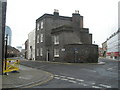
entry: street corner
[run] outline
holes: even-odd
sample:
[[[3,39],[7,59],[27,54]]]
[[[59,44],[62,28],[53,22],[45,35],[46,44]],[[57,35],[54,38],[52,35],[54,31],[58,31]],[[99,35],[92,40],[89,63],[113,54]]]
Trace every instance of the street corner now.
[[[54,75],[51,73],[46,71],[40,70],[43,75],[44,73],[44,76],[40,79],[36,81],[31,82],[27,84],[24,86],[22,87],[25,88],[31,88],[39,85],[39,86],[46,83],[50,81],[54,78]]]
[[[46,83],[51,80],[53,79],[53,74],[45,71],[36,69],[34,68],[28,67],[21,65],[21,67],[19,73],[11,73],[10,71],[9,75],[6,76],[6,75],[2,78],[3,82],[3,88],[29,88],[39,85]]]

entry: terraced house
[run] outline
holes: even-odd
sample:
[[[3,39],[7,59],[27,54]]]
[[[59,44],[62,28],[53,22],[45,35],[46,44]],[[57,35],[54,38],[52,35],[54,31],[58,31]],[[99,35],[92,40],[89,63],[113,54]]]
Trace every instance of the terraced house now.
[[[67,62],[97,62],[98,60],[98,46],[92,44],[92,34],[89,34],[89,29],[83,27],[83,15],[82,17],[79,13],[79,11],[74,11],[76,12],[72,14],[72,17],[60,16],[58,10],[55,10],[53,14],[45,14],[36,20],[36,31],[35,48],[35,56],[36,60],[47,61]]]

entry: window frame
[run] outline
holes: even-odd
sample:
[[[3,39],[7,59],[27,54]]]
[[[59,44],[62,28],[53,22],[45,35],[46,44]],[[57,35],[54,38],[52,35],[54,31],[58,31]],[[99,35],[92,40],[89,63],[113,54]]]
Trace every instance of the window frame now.
[[[37,48],[37,56],[39,56],[39,48]]]
[[[37,36],[37,43],[39,43],[39,33]]]
[[[59,56],[60,52],[59,54],[59,50],[60,49],[56,48],[54,50],[54,57],[59,57],[60,55]]]
[[[41,29],[43,29],[43,25],[44,25],[43,21],[41,21],[40,26]]]
[[[37,23],[37,30],[40,30],[40,25],[41,24]]]
[[[60,36],[56,35],[54,37],[54,43],[55,45],[59,44],[59,37]]]
[[[43,34],[41,32],[40,37],[40,42],[43,42]]]
[[[43,48],[40,48],[40,56],[43,56]]]

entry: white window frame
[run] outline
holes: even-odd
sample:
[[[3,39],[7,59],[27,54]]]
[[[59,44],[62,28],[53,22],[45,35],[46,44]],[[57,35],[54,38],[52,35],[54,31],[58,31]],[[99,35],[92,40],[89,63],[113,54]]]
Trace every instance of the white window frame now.
[[[59,49],[56,49],[55,47],[54,52],[54,57],[59,57]]]
[[[60,36],[56,35],[54,37],[54,42],[55,46],[57,44],[59,44],[59,37]]]
[[[41,29],[43,29],[43,21],[41,21]]]
[[[39,48],[37,48],[37,56],[39,56]]]
[[[40,48],[40,56],[43,56],[43,48]]]
[[[43,42],[43,34],[40,34],[40,42]]]
[[[37,36],[37,43],[39,43],[39,33]]]
[[[38,24],[37,22],[37,30],[39,30],[40,26],[39,22]]]

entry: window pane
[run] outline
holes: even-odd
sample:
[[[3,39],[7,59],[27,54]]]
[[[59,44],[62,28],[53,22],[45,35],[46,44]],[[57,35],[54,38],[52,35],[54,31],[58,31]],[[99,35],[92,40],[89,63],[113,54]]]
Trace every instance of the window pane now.
[[[37,27],[37,29],[38,31],[40,26],[38,22]]]
[[[43,21],[41,21],[41,29],[43,29]]]
[[[39,35],[37,35],[37,43],[39,43]]]
[[[41,42],[43,42],[43,34],[41,34]]]

